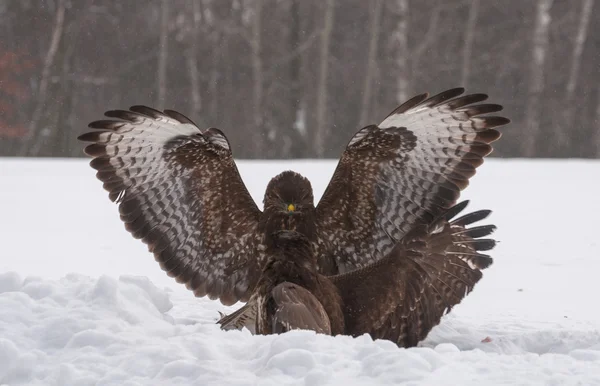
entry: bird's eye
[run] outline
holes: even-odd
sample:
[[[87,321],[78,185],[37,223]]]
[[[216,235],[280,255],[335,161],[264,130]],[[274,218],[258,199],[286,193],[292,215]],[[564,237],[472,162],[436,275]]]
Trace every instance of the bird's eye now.
[[[294,212],[296,210],[296,206],[293,204],[288,204],[287,207],[287,211],[290,212]]]

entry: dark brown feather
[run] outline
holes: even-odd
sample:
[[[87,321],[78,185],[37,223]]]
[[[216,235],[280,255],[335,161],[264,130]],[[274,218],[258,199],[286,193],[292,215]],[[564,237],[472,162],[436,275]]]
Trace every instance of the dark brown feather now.
[[[444,103],[450,99],[454,98],[464,93],[465,89],[461,87],[455,88],[447,90],[431,97],[420,104],[422,106],[435,107],[440,105]]]
[[[165,115],[164,113],[150,107],[141,105],[134,105],[129,108],[129,110],[155,119],[160,119],[164,117]]]
[[[450,109],[456,110],[471,104],[480,102],[484,101],[488,99],[488,95],[481,93],[471,94],[462,96],[454,99],[448,102],[447,104]]]
[[[172,110],[167,109],[163,111],[167,116],[185,124],[185,123],[197,126],[191,119],[179,112]]]
[[[320,301],[310,292],[301,286],[286,281],[275,286],[272,291],[272,302],[266,306],[272,308],[271,314],[273,330],[272,332],[277,334],[297,329],[313,330],[318,333],[331,335],[331,327],[329,317]]]
[[[424,93],[413,97],[399,106],[386,116],[386,118],[392,115],[399,114],[403,113],[419,105],[430,96],[426,93]]]
[[[483,114],[502,111],[504,107],[498,104],[479,104],[481,105],[470,106],[465,108],[461,108],[460,111],[465,113],[471,117]]]
[[[481,211],[472,212],[461,217],[453,221],[454,224],[459,226],[463,226],[463,227],[482,220],[483,219],[487,218],[491,212],[490,210],[479,210]]]
[[[94,129],[102,129],[112,131],[114,131],[124,126],[124,123],[120,121],[110,120],[98,120],[92,122],[88,124],[88,127]],[[94,135],[90,133],[83,134],[77,138],[83,141],[87,141],[89,140],[81,138],[87,135]]]

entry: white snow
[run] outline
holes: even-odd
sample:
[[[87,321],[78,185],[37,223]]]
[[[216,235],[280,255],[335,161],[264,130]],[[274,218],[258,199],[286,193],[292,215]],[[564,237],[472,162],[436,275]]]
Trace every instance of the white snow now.
[[[419,348],[400,349],[388,341],[372,341],[370,337],[322,336],[305,330],[277,336],[253,336],[247,331],[220,331],[217,325],[218,311],[229,312],[237,307],[223,307],[219,302],[195,298],[164,274],[140,241],[132,239],[120,222],[116,206],[110,203],[92,169],[82,160],[0,159],[0,385],[370,385],[406,384],[411,385],[600,385],[600,280],[600,228],[597,217],[600,212],[600,161],[563,161],[487,160],[462,197],[472,199],[468,210],[490,208],[495,212],[487,220],[499,227],[494,236],[501,242],[491,253],[495,260],[474,291],[437,326]],[[294,169],[311,179],[317,198],[321,195],[336,165],[333,161],[245,162],[239,162],[240,171],[255,200],[260,203],[269,178],[286,169]]]

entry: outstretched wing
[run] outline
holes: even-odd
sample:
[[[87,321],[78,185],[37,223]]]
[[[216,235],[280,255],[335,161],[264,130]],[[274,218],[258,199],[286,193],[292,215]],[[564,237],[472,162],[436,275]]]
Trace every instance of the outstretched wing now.
[[[273,333],[283,333],[288,331],[297,329],[312,330],[318,333],[331,335],[331,325],[327,314],[323,306],[313,294],[304,288],[295,284],[288,282],[283,282],[275,287],[271,293],[273,304],[272,303],[273,310],[271,319]]]
[[[113,202],[118,202],[121,217],[128,231],[135,237],[143,240],[167,274],[184,284],[198,296],[208,295],[212,299],[219,298],[225,304],[232,304],[239,300],[247,300],[259,276],[262,262],[257,251],[261,239],[256,228],[261,214],[242,181],[233,159],[229,143],[222,132],[213,128],[203,132],[190,120],[177,112],[166,110],[162,112],[143,106],[134,106],[128,111],[108,111],[105,116],[119,120],[101,120],[90,123],[89,127],[101,130],[80,135],[79,140],[93,142],[85,148],[85,152],[94,158],[91,163]]]
[[[387,255],[398,241],[418,224],[427,224],[455,204],[461,190],[467,186],[477,167],[483,163],[483,157],[492,151],[491,143],[501,136],[494,128],[509,123],[508,118],[480,115],[502,110],[502,106],[493,104],[473,104],[488,99],[486,94],[461,95],[465,89],[459,88],[446,91],[430,98],[425,94],[414,97],[396,109],[378,126],[373,125],[363,128],[352,138],[342,156],[330,183],[317,207],[317,225],[322,249],[336,257],[340,273],[361,267]]]
[[[492,262],[492,258],[478,251],[494,248],[495,240],[480,238],[488,235],[496,228],[492,225],[465,228],[469,224],[487,217],[491,211],[474,212],[453,221],[448,221],[466,206],[465,202],[454,207],[429,226],[420,226],[411,231],[389,256],[361,269],[336,276],[330,278],[340,291],[343,299],[347,334],[356,336],[368,333],[375,339],[388,339],[403,347],[412,347],[424,339],[433,327],[439,323],[443,315],[448,312],[468,294],[482,277],[481,270],[487,268]]]

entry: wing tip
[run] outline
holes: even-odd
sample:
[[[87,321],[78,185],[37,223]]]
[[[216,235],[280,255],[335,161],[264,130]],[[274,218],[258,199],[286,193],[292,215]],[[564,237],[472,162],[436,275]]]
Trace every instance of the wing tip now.
[[[480,210],[466,214],[465,215],[451,221],[451,225],[461,226],[465,226],[482,220],[487,218],[493,211],[485,208],[484,210]]]
[[[101,144],[97,143],[93,143],[88,145],[84,148],[84,153],[89,156],[94,157],[102,157],[107,155],[106,150],[106,145]]]
[[[181,123],[186,124],[190,124],[195,126],[198,127],[198,126],[195,122],[185,115],[177,111],[169,109],[165,109],[164,112],[167,116],[180,122]]]

